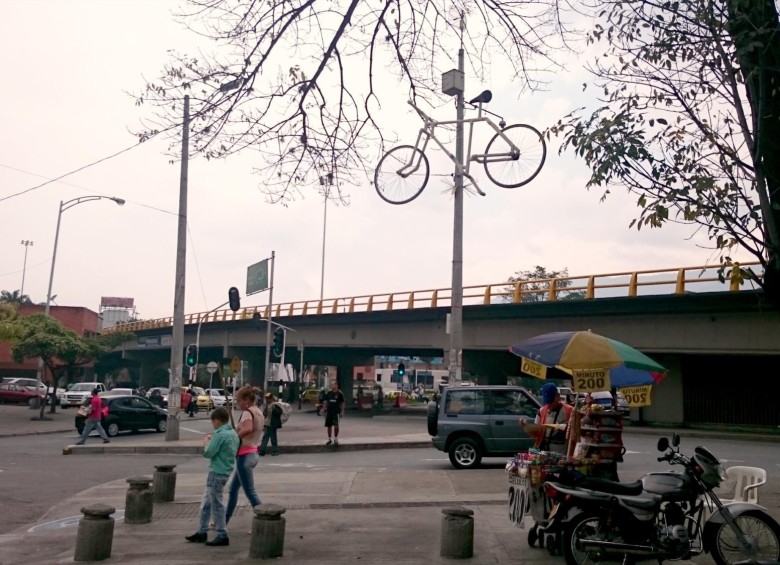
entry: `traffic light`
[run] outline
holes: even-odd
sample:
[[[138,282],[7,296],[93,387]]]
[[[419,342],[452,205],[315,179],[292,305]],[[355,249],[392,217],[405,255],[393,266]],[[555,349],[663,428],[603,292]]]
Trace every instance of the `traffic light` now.
[[[240,299],[239,290],[235,287],[231,287],[228,292],[229,300],[229,305],[230,309],[234,312],[240,309]]]
[[[399,363],[398,368],[398,373],[400,376],[404,376],[405,374],[405,367],[404,363]]]
[[[195,367],[197,362],[197,358],[198,348],[196,344],[189,344],[186,349],[185,360],[187,367]]]
[[[273,353],[276,357],[281,357],[284,350],[285,344],[285,332],[283,328],[277,328],[274,332],[274,337],[272,349]]]

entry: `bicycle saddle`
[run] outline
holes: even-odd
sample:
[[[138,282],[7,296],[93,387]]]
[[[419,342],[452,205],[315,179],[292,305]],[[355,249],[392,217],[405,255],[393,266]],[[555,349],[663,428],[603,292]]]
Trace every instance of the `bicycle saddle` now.
[[[469,101],[469,104],[486,103],[491,101],[492,97],[492,92],[489,90],[485,90],[475,98]]]

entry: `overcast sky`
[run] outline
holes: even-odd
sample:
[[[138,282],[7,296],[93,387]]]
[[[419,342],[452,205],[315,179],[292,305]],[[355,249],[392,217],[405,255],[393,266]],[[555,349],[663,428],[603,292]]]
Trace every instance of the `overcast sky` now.
[[[0,120],[0,199],[133,146],[132,133],[143,116],[127,92],[139,90],[162,69],[168,48],[189,52],[196,39],[177,25],[169,14],[177,3],[160,0],[109,1],[43,0],[1,0],[0,5],[0,66],[4,79]],[[81,204],[63,213],[53,291],[56,304],[98,309],[101,296],[133,297],[142,318],[172,316],[180,165],[165,156],[166,142],[155,140],[63,180],[0,202],[0,288],[11,291],[20,289],[25,247],[19,242],[30,239],[24,290],[35,302],[45,301],[59,202],[91,194],[115,196],[128,201],[122,208],[107,200]],[[583,163],[558,157],[554,139],[544,169],[533,183],[512,191],[482,183],[486,197],[467,196],[465,204],[464,284],[500,283],[519,270],[533,269],[537,265],[578,275],[698,265],[717,261],[700,239],[691,239],[692,228],[669,225],[661,230],[629,230],[628,225],[637,213],[636,198],[616,189],[606,203],[599,203],[601,192],[584,190],[587,174]],[[319,298],[324,200],[313,190],[286,207],[267,205],[249,155],[220,162],[193,159],[190,164],[186,312],[206,311],[227,300],[227,288],[237,286],[244,293],[247,266],[277,252],[275,302]],[[324,291],[325,298],[450,287],[452,252],[452,201],[438,176],[415,202],[401,206],[386,205],[367,182],[350,191],[350,206],[328,205]],[[493,109],[504,113],[509,123],[526,122],[543,129],[583,101],[577,59],[572,57],[567,73],[560,73],[548,92],[519,96],[513,88],[467,81],[467,96],[494,88]],[[447,174],[452,168],[432,153],[432,174]],[[266,295],[245,299],[245,305],[266,304]],[[419,128],[417,118],[409,113],[403,123]],[[489,74],[496,82],[503,74],[495,66]]]

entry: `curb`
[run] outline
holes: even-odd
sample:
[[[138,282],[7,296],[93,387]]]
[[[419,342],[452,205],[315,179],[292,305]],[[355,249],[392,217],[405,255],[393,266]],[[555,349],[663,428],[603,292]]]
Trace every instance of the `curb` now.
[[[200,455],[203,451],[202,444],[192,445],[145,445],[129,446],[119,445],[115,446],[98,443],[94,445],[68,445],[63,448],[62,455],[93,455],[110,453],[119,454],[189,454]],[[386,449],[429,448],[434,447],[431,441],[384,441],[354,444],[343,443],[336,446],[314,445],[288,445],[279,447],[279,454],[304,453],[323,453],[341,451],[353,451]]]

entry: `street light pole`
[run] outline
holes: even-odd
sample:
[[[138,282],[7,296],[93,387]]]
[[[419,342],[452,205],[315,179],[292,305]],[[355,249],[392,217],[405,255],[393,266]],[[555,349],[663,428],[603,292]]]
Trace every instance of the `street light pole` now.
[[[320,300],[323,301],[324,291],[325,254],[326,250],[326,237],[327,215],[327,204],[329,197],[330,186],[332,186],[333,177],[333,173],[328,173],[327,176],[320,177],[320,185],[328,187],[324,189],[324,207],[323,228],[322,247],[321,270],[321,277]]]
[[[55,267],[62,213],[67,210],[75,206],[83,203],[103,199],[113,200],[117,205],[121,206],[125,204],[125,200],[120,198],[98,195],[92,195],[75,198],[67,201],[61,201],[59,207],[57,223],[55,233],[55,238],[52,256],[49,281],[44,312],[45,316],[49,316],[50,308],[52,297],[53,280]],[[36,378],[38,383],[42,383],[43,359],[39,359]]]
[[[20,302],[24,295],[24,288],[25,280],[26,266],[28,247],[33,245],[35,242],[28,240],[22,240],[20,244],[25,246],[24,258],[22,279],[21,283],[20,296]]]

